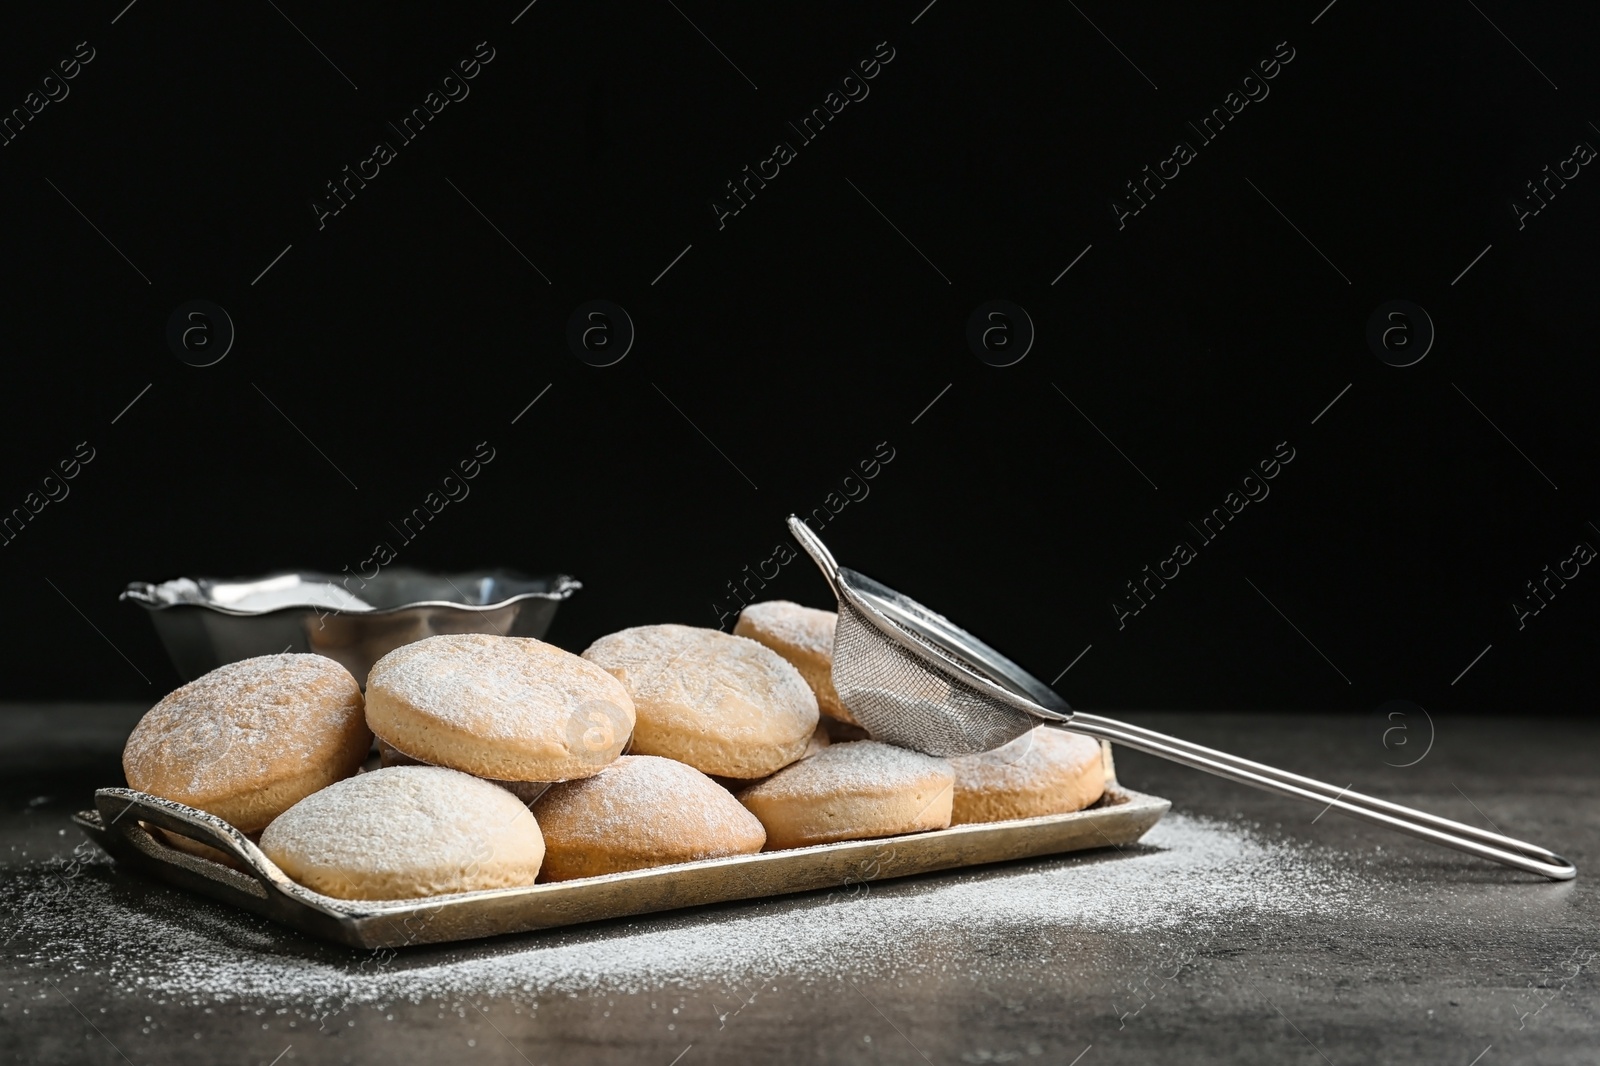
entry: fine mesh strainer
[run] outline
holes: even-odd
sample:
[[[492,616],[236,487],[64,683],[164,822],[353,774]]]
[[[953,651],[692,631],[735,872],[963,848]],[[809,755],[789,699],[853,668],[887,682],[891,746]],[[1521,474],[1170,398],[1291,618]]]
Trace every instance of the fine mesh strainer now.
[[[1043,722],[1115,742],[1252,786],[1310,801],[1359,819],[1556,880],[1572,880],[1577,870],[1569,861],[1543,848],[1108,718],[1076,712],[1050,688],[964,630],[912,600],[852,570],[840,568],[825,545],[802,520],[789,517],[790,532],[817,564],[839,600],[832,675],[840,699],[872,737],[939,757],[992,750]]]

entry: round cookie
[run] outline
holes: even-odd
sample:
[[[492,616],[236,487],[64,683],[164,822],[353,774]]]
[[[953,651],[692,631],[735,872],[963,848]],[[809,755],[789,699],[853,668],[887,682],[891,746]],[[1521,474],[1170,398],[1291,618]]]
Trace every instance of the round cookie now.
[[[949,760],[955,776],[952,824],[980,823],[1074,812],[1097,802],[1105,790],[1104,762],[1100,743],[1091,737],[1041,725],[998,748],[983,753],[954,757]]]
[[[122,758],[129,787],[215,814],[245,832],[258,831],[302,798],[357,772],[373,740],[364,720],[362,695],[354,678],[335,660],[312,654],[275,654],[223,665],[168,694],[143,716],[127,740]]]
[[[665,756],[709,774],[745,780],[765,776],[802,757],[820,720],[815,697],[799,673],[776,653],[754,641],[710,629],[668,624],[631,628],[601,638],[583,652],[583,657],[612,673],[627,689],[638,712],[632,750],[635,754]]]
[[[726,790],[692,767],[664,757],[626,755],[592,778],[554,785],[532,806],[548,845],[543,879],[561,881],[710,858],[759,852],[767,838],[761,823]]]
[[[837,616],[835,612],[805,607],[788,601],[765,601],[751,604],[743,609],[733,630],[733,634],[753,639],[775,651],[798,670],[816,695],[820,713],[832,719],[853,725],[859,724],[849,710],[841,702],[832,679],[833,646]]]
[[[763,823],[769,851],[837,841],[888,836],[949,827],[951,818],[953,775],[947,761],[884,743],[867,740],[832,745],[738,794],[738,799]]]
[[[500,787],[453,770],[426,766],[400,766],[376,770],[339,782],[301,801],[272,822],[262,834],[259,848],[291,878],[312,890],[334,898],[372,900],[404,899],[534,884],[546,850],[538,823],[522,802]]]
[[[371,730],[394,748],[417,761],[495,780],[546,782],[586,777],[599,772],[620,754],[635,724],[634,705],[622,683],[591,663],[540,640],[480,634],[433,636],[393,650],[374,664],[367,684],[366,713]]]

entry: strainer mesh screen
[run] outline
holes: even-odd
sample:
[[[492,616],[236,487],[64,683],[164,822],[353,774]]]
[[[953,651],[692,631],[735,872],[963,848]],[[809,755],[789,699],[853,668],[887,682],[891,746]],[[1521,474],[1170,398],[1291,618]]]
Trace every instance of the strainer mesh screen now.
[[[852,603],[840,599],[835,639],[832,675],[840,699],[872,737],[940,757],[989,751],[1028,731],[1037,721],[1022,711],[987,696],[966,683],[950,669],[940,669],[879,632]],[[949,657],[914,633],[897,626],[936,662],[950,662]]]

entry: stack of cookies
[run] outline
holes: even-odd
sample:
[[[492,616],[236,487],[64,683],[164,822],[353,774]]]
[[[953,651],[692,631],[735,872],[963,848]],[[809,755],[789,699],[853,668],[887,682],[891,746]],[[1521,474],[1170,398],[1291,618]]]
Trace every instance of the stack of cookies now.
[[[277,654],[226,665],[171,693],[146,714],[127,741],[123,764],[130,787],[213,813],[248,834],[288,876],[314,891],[342,899],[401,899],[561,881],[690,861],[1072,811],[1094,803],[1105,789],[1100,749],[1088,738],[1041,728],[991,753],[945,760],[868,739],[834,690],[830,673],[835,615],[785,602],[746,607],[733,633],[672,624],[636,627],[606,636],[577,656],[538,640],[474,634],[431,637],[392,651],[373,666],[364,693],[339,663],[316,655]],[[217,859],[221,853],[169,833],[172,845]],[[360,772],[375,738],[382,767]]]

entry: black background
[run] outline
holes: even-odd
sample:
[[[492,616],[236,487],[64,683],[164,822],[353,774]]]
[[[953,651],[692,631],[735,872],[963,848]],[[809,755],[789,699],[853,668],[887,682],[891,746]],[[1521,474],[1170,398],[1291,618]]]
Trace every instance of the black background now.
[[[496,457],[397,561],[430,569],[504,565],[584,579],[549,636],[575,651],[610,629],[663,620],[715,626],[727,582],[771,555],[790,511],[810,512],[885,441],[895,457],[822,532],[841,560],[938,608],[1034,670],[1080,707],[1361,708],[1407,699],[1430,709],[1590,713],[1600,578],[1586,569],[1520,630],[1510,603],[1581,540],[1600,546],[1594,477],[1596,171],[1588,166],[1519,231],[1510,201],[1582,141],[1598,145],[1593,15],[1577,4],[1091,5],[789,5],[474,3],[436,11],[116,1],[32,9],[0,38],[0,108],[17,106],[84,39],[96,56],[0,155],[7,268],[0,511],[16,507],[83,440],[96,457],[0,554],[5,698],[156,698],[178,681],[141,609],[115,599],[127,580],[354,566],[482,440]],[[1120,631],[1110,603],[1283,440],[1296,456],[1253,504]],[[495,59],[324,228],[309,205],[483,40]],[[196,297],[225,306],[239,333],[227,359],[206,369],[184,365],[164,344],[167,315]],[[568,314],[595,297],[626,306],[639,334],[626,360],[605,369],[582,364],[564,341]],[[963,339],[968,313],[995,297],[1028,309],[1038,341],[1016,366],[985,366]],[[1369,313],[1393,298],[1425,306],[1438,339],[1420,364],[1385,366],[1363,339]],[[789,127],[885,40],[895,56],[812,145]],[[1285,40],[1295,56],[1212,145],[1189,128]],[[1182,138],[1200,155],[1119,231],[1110,202]],[[799,156],[720,231],[710,201],[782,139]],[[823,583],[802,557],[763,593],[827,606]]]

